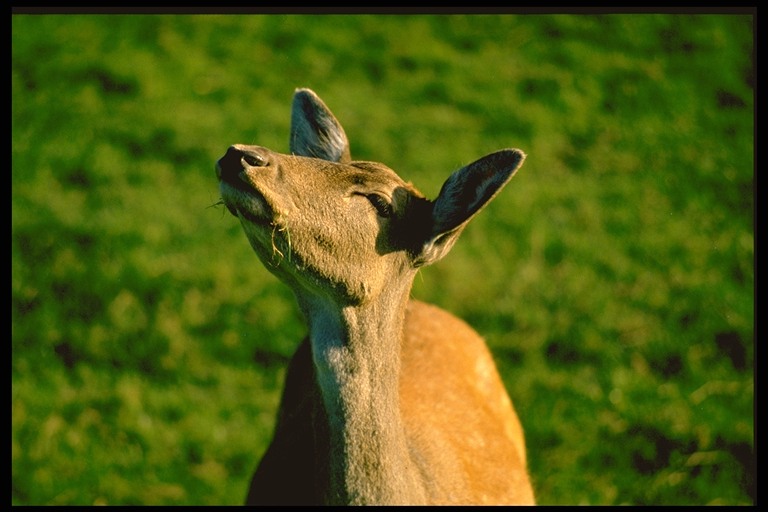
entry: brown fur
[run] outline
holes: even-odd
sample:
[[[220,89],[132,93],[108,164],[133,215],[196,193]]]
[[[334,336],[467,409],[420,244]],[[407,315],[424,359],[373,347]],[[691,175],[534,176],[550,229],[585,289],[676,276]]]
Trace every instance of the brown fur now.
[[[429,201],[383,164],[350,161],[347,137],[335,117],[311,90],[297,90],[292,110],[291,155],[282,155],[257,146],[233,146],[216,165],[224,204],[239,219],[252,246],[265,266],[294,290],[310,331],[290,362],[273,440],[252,479],[247,501],[251,504],[534,504],[534,498],[526,467],[526,451],[522,428],[484,340],[464,322],[437,307],[408,299],[413,279],[420,267],[437,261],[447,253],[469,220],[506,184],[525,158],[520,150],[504,150],[488,155],[450,175],[435,202]]]

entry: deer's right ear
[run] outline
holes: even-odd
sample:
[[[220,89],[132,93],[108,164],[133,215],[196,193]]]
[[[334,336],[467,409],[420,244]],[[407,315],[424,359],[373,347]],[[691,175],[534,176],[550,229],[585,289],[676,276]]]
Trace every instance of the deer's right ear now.
[[[334,115],[319,97],[310,89],[302,88],[295,91],[292,105],[290,137],[290,150],[292,154],[322,159],[335,162],[347,162],[351,161],[348,139],[341,125]]]

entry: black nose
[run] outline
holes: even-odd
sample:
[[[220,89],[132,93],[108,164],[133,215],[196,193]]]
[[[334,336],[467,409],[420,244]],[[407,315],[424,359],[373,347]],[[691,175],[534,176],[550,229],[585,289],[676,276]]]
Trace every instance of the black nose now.
[[[245,169],[251,167],[265,167],[269,165],[269,158],[266,150],[257,146],[250,146],[234,145],[229,147],[224,156],[217,161],[217,175],[220,180],[235,183],[239,182],[239,175]]]

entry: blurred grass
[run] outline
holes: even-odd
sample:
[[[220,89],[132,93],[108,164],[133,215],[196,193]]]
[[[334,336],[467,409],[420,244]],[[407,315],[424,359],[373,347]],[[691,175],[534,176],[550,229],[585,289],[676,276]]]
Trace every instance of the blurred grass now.
[[[219,206],[213,164],[231,142],[254,143],[286,151],[291,94],[296,86],[314,87],[344,124],[357,158],[384,161],[434,198],[448,172],[502,147],[521,147],[530,157],[508,188],[469,227],[449,257],[417,276],[414,295],[447,308],[471,322],[489,341],[525,425],[534,487],[541,504],[753,504],[756,496],[754,437],[754,20],[752,15],[646,15],[330,16],[24,15],[12,15],[12,504],[241,504],[253,468],[269,440],[285,364],[305,331],[290,292],[260,266],[235,220]]]

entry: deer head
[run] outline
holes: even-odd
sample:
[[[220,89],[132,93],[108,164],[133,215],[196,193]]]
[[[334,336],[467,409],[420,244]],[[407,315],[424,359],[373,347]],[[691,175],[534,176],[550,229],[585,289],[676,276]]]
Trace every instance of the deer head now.
[[[294,96],[291,115],[290,154],[282,154],[259,146],[233,145],[217,163],[216,171],[224,204],[240,221],[251,245],[266,267],[301,294],[329,294],[340,304],[361,304],[380,294],[383,287],[423,266],[437,261],[447,253],[468,221],[484,207],[511,178],[526,156],[518,149],[506,149],[488,155],[456,171],[448,177],[436,199],[432,202],[383,163],[351,160],[348,139],[340,123],[318,96],[309,89],[298,89]]]

